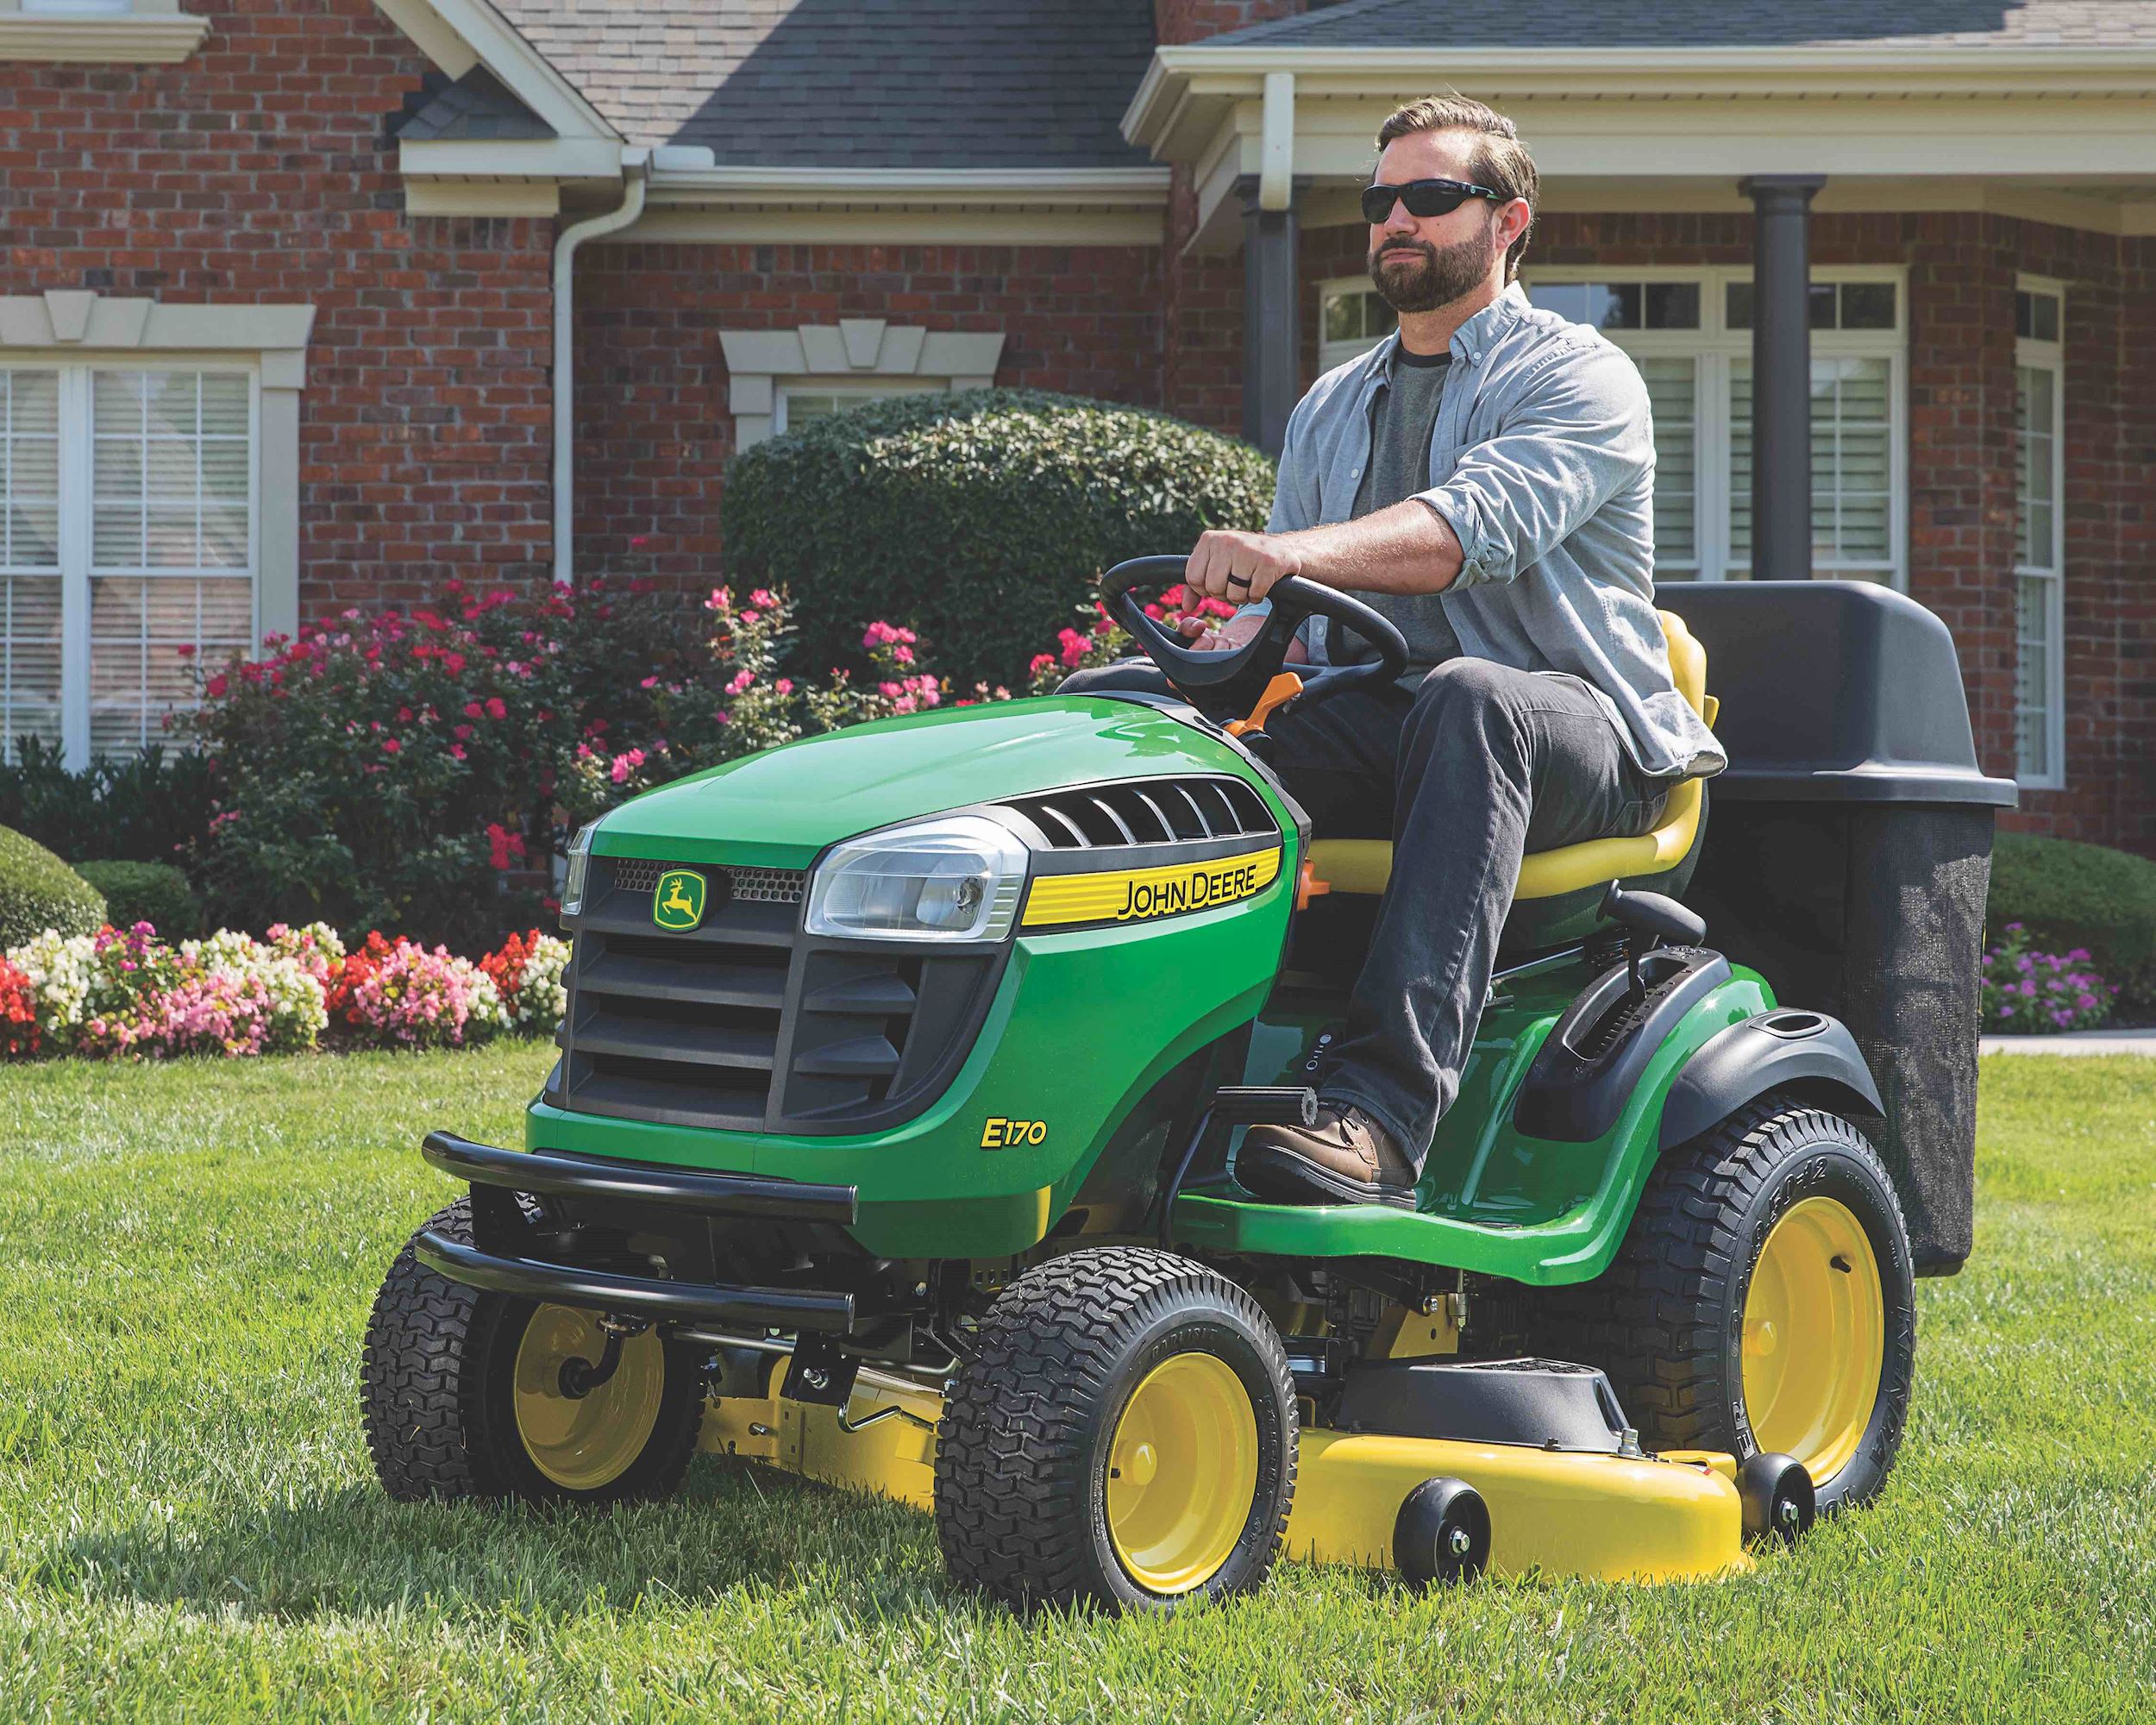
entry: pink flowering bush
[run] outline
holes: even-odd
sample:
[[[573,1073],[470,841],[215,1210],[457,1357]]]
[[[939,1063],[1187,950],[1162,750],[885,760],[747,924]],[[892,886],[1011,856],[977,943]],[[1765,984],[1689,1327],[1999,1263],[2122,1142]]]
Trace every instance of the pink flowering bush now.
[[[1059,632],[1057,652],[1036,654],[1028,666],[1031,693],[1052,693],[1073,671],[1106,664],[1138,651],[1131,636],[1111,618],[1105,609],[1095,605],[1082,629],[1067,626]],[[1157,599],[1144,605],[1144,612],[1174,633],[1184,618],[1194,617],[1211,624],[1232,616],[1237,607],[1218,599],[1195,597],[1179,585],[1164,591]]]
[[[2090,966],[2090,951],[2078,947],[2062,956],[2034,951],[2022,923],[2008,923],[2002,942],[1984,957],[1981,982],[1981,1019],[1984,1028],[1994,1032],[2051,1033],[2094,1027],[2109,1017],[2115,993]]]
[[[298,925],[319,919],[347,931],[392,926],[424,944],[495,940],[557,908],[541,890],[500,891],[504,873],[544,869],[580,823],[651,786],[799,735],[937,705],[945,694],[912,630],[877,622],[862,644],[874,674],[862,681],[834,670],[812,679],[785,668],[793,630],[785,593],[756,588],[742,602],[724,586],[706,597],[598,576],[573,592],[469,591],[452,580],[435,605],[367,612],[354,607],[286,637],[267,636],[262,657],[192,668],[204,704],[174,724],[215,765],[216,809],[186,861],[212,921],[273,917]]]

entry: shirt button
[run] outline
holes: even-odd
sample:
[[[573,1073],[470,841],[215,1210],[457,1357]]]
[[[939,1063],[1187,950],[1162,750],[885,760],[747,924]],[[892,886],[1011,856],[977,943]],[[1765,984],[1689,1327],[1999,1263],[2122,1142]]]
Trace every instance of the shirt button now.
[[[1361,470],[1358,467],[1351,470],[1351,477],[1359,477]]]

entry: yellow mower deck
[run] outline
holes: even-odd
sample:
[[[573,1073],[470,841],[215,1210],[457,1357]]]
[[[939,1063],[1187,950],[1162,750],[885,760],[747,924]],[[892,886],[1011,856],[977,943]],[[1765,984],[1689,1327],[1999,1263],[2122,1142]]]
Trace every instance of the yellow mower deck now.
[[[1749,1570],[1733,1457],[1698,1452],[1642,1458],[1306,1428],[1300,1438],[1295,1495],[1284,1551],[1294,1560],[1392,1569],[1394,1521],[1407,1495],[1425,1479],[1446,1475],[1468,1481],[1486,1500],[1491,1521],[1491,1571],[1637,1582],[1711,1579]],[[787,1362],[780,1362],[768,1396],[711,1398],[702,1428],[701,1448],[767,1464],[825,1483],[875,1492],[928,1510],[933,1504],[934,1422],[941,1413],[940,1397],[906,1381],[865,1369],[858,1375],[842,1429],[837,1408],[793,1401],[780,1394]]]

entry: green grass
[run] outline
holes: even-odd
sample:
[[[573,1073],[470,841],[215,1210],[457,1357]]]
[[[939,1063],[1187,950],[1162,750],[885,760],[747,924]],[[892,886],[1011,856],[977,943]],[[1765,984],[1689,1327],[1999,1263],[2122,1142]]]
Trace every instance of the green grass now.
[[[1383,1576],[1285,1566],[1257,1598],[1163,1620],[1012,1619],[946,1584],[926,1517],[705,1458],[675,1503],[594,1516],[391,1504],[373,1483],[358,1427],[355,1369],[367,1303],[398,1245],[449,1190],[415,1155],[430,1125],[511,1143],[551,1051],[529,1044],[459,1053],[113,1067],[52,1063],[0,1070],[0,1717],[830,1718],[1713,1720],[2149,1720],[2156,1700],[2156,1060],[1993,1058],[1984,1070],[1977,1253],[1961,1278],[1921,1284],[1918,1389],[1908,1440],[1884,1498],[1733,1583],[1653,1590],[1580,1584],[1499,1584],[1418,1599]]]

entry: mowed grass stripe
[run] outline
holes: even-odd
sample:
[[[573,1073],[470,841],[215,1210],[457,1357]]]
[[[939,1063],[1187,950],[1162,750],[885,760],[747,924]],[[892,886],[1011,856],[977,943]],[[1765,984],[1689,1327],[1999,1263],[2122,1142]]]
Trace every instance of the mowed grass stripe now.
[[[1978,1254],[1962,1278],[1921,1284],[1919,1387],[1908,1445],[1885,1499],[1734,1584],[1660,1590],[1528,1582],[1417,1599],[1384,1576],[1286,1566],[1258,1598],[1165,1620],[1012,1619],[948,1588],[924,1516],[704,1458],[677,1502],[598,1515],[390,1504],[373,1484],[358,1428],[358,1341],[377,1280],[403,1239],[451,1190],[415,1153],[430,1126],[513,1144],[552,1051],[524,1044],[461,1052],[104,1068],[55,1064],[0,1069],[0,1718],[894,1719],[2147,1720],[2156,1705],[2156,1062],[1997,1058],[1984,1070]]]

